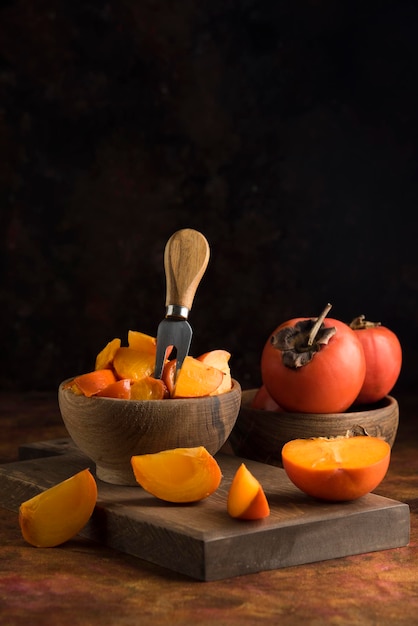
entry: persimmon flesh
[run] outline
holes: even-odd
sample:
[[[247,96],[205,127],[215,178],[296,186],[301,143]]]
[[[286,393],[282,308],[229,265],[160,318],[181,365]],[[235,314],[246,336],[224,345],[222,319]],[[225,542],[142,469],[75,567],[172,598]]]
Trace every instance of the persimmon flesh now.
[[[156,338],[152,336],[145,333],[139,331],[129,330],[128,333],[128,346],[136,350],[153,354],[155,357],[156,353]]]
[[[231,390],[232,382],[229,361],[232,353],[222,349],[215,349],[198,356],[197,359],[201,362],[219,369],[224,374],[221,384],[209,395],[217,395]]]
[[[151,352],[144,352],[128,347],[121,347],[116,351],[113,361],[113,366],[118,378],[124,378],[129,379],[133,382],[137,381],[146,376],[150,376],[153,374],[155,365],[155,355]]]
[[[97,397],[101,397],[116,398],[128,400],[131,399],[131,383],[129,379],[122,379],[112,383],[96,394]]]
[[[161,400],[169,397],[169,393],[167,387],[163,381],[150,376],[147,376],[133,383],[131,387],[130,399],[135,400]]]
[[[111,369],[113,364],[113,360],[115,355],[117,351],[121,346],[121,340],[118,338],[114,338],[113,340],[109,341],[105,347],[97,354],[95,364],[95,370]]]
[[[207,364],[189,355],[184,360],[181,368],[175,381],[176,358],[167,362],[164,367],[162,377],[169,391],[171,398],[184,398],[208,396],[217,390],[222,383],[224,376],[223,372],[217,368]]]
[[[140,486],[155,497],[168,502],[177,503],[190,503],[199,501],[208,497],[218,488],[222,478],[221,470],[215,458],[203,446],[187,448],[176,448],[150,454],[136,455],[131,458],[131,463],[135,478]]]
[[[244,463],[241,463],[234,476],[229,489],[227,501],[227,512],[231,517],[246,520],[255,520],[267,517],[270,513],[270,508],[265,493],[261,484],[249,470]]]
[[[99,369],[74,377],[73,383],[86,397],[90,397],[96,395],[110,385],[116,382],[116,378],[114,372],[110,369]]]
[[[307,439],[297,439],[287,442],[282,449],[282,460],[283,466],[289,478],[297,487],[310,496],[327,501],[347,501],[359,498],[374,490],[382,481],[386,474],[390,463],[391,451],[390,445],[381,438],[364,435],[358,436],[345,436],[329,438],[321,437]]]
[[[30,544],[36,547],[55,547],[69,540],[80,532],[91,516],[95,507],[97,499],[97,486],[93,476],[88,469],[85,469],[22,503],[19,508],[19,523],[23,538]]]

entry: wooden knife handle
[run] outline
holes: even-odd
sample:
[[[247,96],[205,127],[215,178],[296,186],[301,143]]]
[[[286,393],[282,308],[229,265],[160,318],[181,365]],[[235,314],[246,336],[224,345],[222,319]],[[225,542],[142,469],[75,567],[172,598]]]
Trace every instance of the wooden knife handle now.
[[[209,245],[205,237],[198,231],[191,229],[181,229],[173,234],[168,241],[165,248],[164,261],[166,280],[166,306],[177,305],[191,309],[196,291],[208,264],[210,254]]]

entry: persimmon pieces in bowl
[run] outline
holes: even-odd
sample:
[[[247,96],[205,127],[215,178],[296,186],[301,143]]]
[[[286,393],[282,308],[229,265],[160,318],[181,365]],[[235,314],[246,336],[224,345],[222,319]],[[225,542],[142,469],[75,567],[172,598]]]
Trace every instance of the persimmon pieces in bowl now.
[[[212,350],[197,357],[187,356],[178,375],[174,376],[176,363],[175,359],[167,360],[160,380],[154,377],[156,353],[156,338],[131,329],[128,333],[128,346],[122,346],[119,338],[112,339],[97,355],[94,370],[65,381],[58,388],[58,400],[62,418],[72,440],[96,465],[96,474],[99,479],[114,484],[137,485],[131,466],[131,456],[157,453],[168,449],[204,446],[211,455],[219,451],[229,436],[238,415],[241,399],[241,386],[231,376],[229,364],[230,353],[224,349]]]
[[[128,346],[122,346],[120,338],[115,338],[108,342],[96,357],[94,370],[78,375],[67,383],[73,393],[88,397],[99,396],[129,400],[158,400],[174,398],[187,398],[221,394],[232,390],[232,381],[229,361],[231,354],[225,349],[214,349],[197,357],[187,356],[177,377],[175,376],[176,366],[176,358],[166,359],[161,379],[155,377],[155,367],[157,343],[156,338],[141,332],[130,330],[128,334]]]
[[[327,438],[298,439],[287,442],[282,450],[282,456],[283,466],[290,480],[307,495],[326,501],[348,501],[357,499],[374,490],[383,480],[388,470],[390,461],[391,451],[390,445],[382,439],[365,435]]]

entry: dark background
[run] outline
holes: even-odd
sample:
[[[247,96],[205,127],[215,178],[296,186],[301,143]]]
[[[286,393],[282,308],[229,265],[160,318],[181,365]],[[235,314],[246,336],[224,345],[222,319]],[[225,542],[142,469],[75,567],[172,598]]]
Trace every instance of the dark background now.
[[[405,355],[398,387],[414,387],[418,339],[418,276],[417,231],[418,3],[391,1],[374,2],[249,0],[119,1],[3,1],[0,13],[0,90],[1,388],[11,390],[54,390],[62,379],[92,369],[97,352],[116,335],[125,343],[128,329],[154,334],[165,310],[164,245],[172,233],[182,227],[201,229],[211,245],[211,259],[189,317],[194,330],[192,354],[222,347],[232,352],[231,371],[245,389],[260,384],[259,357],[268,335],[281,322],[296,315],[317,316],[328,301],[334,305],[330,315],[348,322],[361,313],[398,333]]]

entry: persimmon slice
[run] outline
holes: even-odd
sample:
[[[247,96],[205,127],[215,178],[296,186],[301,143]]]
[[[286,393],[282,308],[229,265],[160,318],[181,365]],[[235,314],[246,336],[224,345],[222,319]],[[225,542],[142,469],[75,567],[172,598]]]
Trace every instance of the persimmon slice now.
[[[187,356],[184,360],[176,381],[175,380],[176,359],[167,362],[164,367],[162,377],[170,393],[170,398],[184,398],[208,396],[220,386],[223,380],[224,375],[222,371],[191,356]]]
[[[99,369],[94,371],[85,373],[75,377],[73,382],[82,393],[84,395],[88,397],[95,395],[116,381],[116,377],[111,369]]]
[[[151,352],[144,352],[128,347],[122,347],[117,350],[113,360],[113,364],[116,374],[120,378],[130,379],[132,382],[137,381],[146,376],[150,376],[153,374],[155,366],[155,355]]]
[[[129,330],[128,333],[128,345],[129,347],[139,351],[153,354],[155,357],[156,353],[156,338],[152,336],[145,333],[139,331]]]
[[[253,520],[265,518],[270,514],[269,504],[262,486],[260,483],[248,469],[244,463],[241,463],[233,478],[228,494],[227,505],[227,511],[231,517],[247,520]]]
[[[365,436],[360,435],[325,438],[297,439],[287,442],[282,449],[282,460],[283,466],[289,478],[297,487],[310,496],[329,501],[347,501],[356,499],[372,491],[381,483],[387,472],[390,463],[391,449],[387,442],[377,437]]]
[[[169,397],[169,393],[165,383],[160,379],[148,376],[136,382],[132,383],[130,398],[133,400],[161,400]]]
[[[145,491],[162,500],[174,503],[187,503],[196,502],[208,497],[218,488],[222,478],[221,470],[215,458],[202,446],[188,448],[175,448],[151,454],[138,455],[131,457],[131,463],[136,481]]]
[[[88,521],[93,512],[97,499],[97,486],[93,476],[87,468],[26,501],[21,504],[19,510],[19,523],[23,538],[30,544],[36,547],[54,547],[66,542],[79,533]]]
[[[214,367],[220,370],[224,374],[221,384],[209,395],[217,395],[231,390],[232,382],[229,361],[231,356],[230,352],[223,349],[214,349],[199,356],[197,359],[206,364]]]
[[[113,359],[117,351],[121,345],[121,341],[119,338],[115,338],[106,344],[107,345],[97,354],[95,364],[95,369],[97,370],[108,369],[112,368],[113,363]]]
[[[129,379],[121,379],[109,385],[102,390],[97,393],[97,397],[103,397],[116,398],[128,400],[131,399],[131,383]]]

